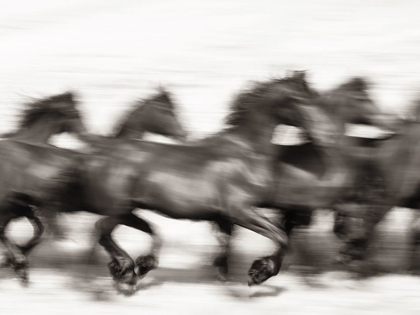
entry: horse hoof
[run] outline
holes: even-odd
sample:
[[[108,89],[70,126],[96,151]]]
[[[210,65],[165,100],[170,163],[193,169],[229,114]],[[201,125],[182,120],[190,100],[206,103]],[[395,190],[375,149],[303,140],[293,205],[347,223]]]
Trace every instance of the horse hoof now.
[[[21,286],[26,287],[30,286],[29,285],[29,277],[28,270],[24,267],[17,267],[16,269],[15,267],[15,272],[18,278],[21,285]]]
[[[29,287],[29,280],[28,276],[24,276],[26,277],[21,277],[19,278],[20,282],[20,284],[21,286],[26,288]]]
[[[114,280],[118,281],[122,276],[122,268],[118,261],[116,260],[112,260],[109,264],[108,262],[108,267],[111,275]]]
[[[139,256],[136,260],[136,264],[137,268],[136,273],[142,278],[150,271],[157,268],[158,264],[158,262],[155,256],[153,255],[148,255],[146,256]]]
[[[264,282],[276,274],[275,269],[275,263],[272,258],[268,257],[267,257],[254,261],[249,271],[248,272],[248,285],[250,286],[254,285],[258,285]]]
[[[217,270],[216,276],[218,280],[218,281],[223,282],[227,282],[228,280],[227,272],[219,270]]]
[[[216,275],[218,280],[222,282],[226,282],[228,279],[227,280],[228,270],[228,266],[227,257],[225,256],[219,256],[221,257],[217,257],[213,263],[213,265],[217,268]]]

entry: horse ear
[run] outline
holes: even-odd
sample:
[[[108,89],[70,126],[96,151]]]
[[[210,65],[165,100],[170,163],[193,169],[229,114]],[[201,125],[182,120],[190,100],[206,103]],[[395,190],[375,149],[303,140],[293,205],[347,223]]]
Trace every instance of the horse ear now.
[[[292,78],[299,79],[297,80],[302,80],[302,81],[306,79],[306,72],[307,74],[306,70],[299,70],[301,71],[294,70],[292,74]]]

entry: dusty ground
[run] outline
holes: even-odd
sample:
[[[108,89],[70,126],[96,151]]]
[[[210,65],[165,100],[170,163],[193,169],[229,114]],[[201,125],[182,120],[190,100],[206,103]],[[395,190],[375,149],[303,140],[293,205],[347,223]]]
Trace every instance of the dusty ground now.
[[[156,314],[206,314],[239,312],[243,314],[268,313],[307,314],[417,314],[420,310],[418,295],[420,288],[420,278],[404,274],[409,252],[405,243],[406,233],[403,227],[413,215],[409,210],[398,209],[389,215],[380,229],[378,239],[374,246],[374,258],[380,269],[387,269],[392,272],[365,279],[357,279],[355,275],[333,265],[332,258],[339,244],[331,233],[331,213],[319,211],[313,226],[297,232],[293,239],[293,250],[287,258],[282,273],[261,286],[249,288],[246,283],[246,272],[254,258],[270,253],[272,245],[262,237],[241,229],[235,234],[234,251],[231,260],[231,281],[225,284],[216,282],[211,262],[218,249],[208,224],[177,221],[159,217],[150,213],[142,214],[160,226],[165,245],[161,254],[159,269],[152,272],[139,283],[138,292],[130,297],[118,295],[112,285],[106,266],[108,258],[100,247],[96,249],[96,260],[87,265],[87,261],[92,242],[90,228],[97,217],[87,214],[67,216],[63,218],[68,239],[64,241],[54,241],[47,238],[31,257],[31,285],[27,288],[21,287],[9,269],[0,270],[1,314],[72,314],[76,311],[81,314],[97,313],[110,314],[140,311]],[[121,227],[114,236],[134,257],[148,250],[149,240],[135,231]],[[9,232],[22,242],[29,235],[28,224],[23,221],[16,223]],[[394,228],[393,222],[397,222],[400,228]]]

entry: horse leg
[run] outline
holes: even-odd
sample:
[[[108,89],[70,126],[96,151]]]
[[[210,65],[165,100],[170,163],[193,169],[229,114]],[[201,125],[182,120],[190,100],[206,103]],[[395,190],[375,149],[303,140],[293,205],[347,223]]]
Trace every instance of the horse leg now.
[[[128,254],[115,243],[111,236],[111,234],[115,227],[125,221],[125,215],[113,216],[107,217],[98,221],[95,226],[99,236],[99,244],[109,253],[113,260],[108,265],[111,274],[114,280],[119,284],[127,285],[129,290],[133,289],[137,282],[137,276],[134,269],[135,265],[134,262]]]
[[[420,216],[417,215],[410,225],[409,236],[409,242],[410,246],[409,250],[411,251],[410,256],[410,262],[408,268],[408,272],[416,274],[420,274],[419,265],[417,261],[418,255],[418,250],[420,243]]]
[[[248,210],[238,212],[235,216],[235,223],[243,227],[253,231],[272,240],[278,247],[274,254],[254,261],[248,273],[248,285],[260,284],[267,280],[271,277],[278,274],[280,270],[284,256],[289,244],[289,239],[287,234],[283,228],[277,226],[268,219],[262,216],[252,209],[246,209]]]
[[[220,281],[226,281],[228,272],[228,256],[230,249],[230,243],[233,230],[233,223],[229,220],[224,218],[220,218],[215,221],[217,225],[216,237],[219,243],[220,248],[220,252],[214,261],[214,265],[217,269],[217,276]]]
[[[32,238],[24,245],[19,247],[24,255],[27,256],[34,247],[38,245],[41,241],[42,236],[44,232],[44,227],[41,221],[38,216],[36,216],[33,210],[34,209],[32,209],[28,207],[28,211],[25,215],[32,225],[34,229],[34,234]]]
[[[120,223],[126,226],[131,227],[144,232],[148,234],[152,237],[152,247],[151,252],[147,255],[140,255],[136,260],[136,274],[142,278],[150,271],[158,267],[158,258],[162,245],[162,241],[161,239],[152,228],[148,222],[141,218],[131,213],[128,215],[124,216],[124,220]]]
[[[12,219],[14,219],[18,217],[11,212],[7,211],[0,214],[0,239],[6,248],[8,252],[2,265],[11,265],[21,281],[21,283],[25,285],[28,283],[27,264],[27,260],[25,256],[21,251],[18,245],[17,245],[8,238],[5,233],[5,229]]]
[[[44,222],[46,223],[47,231],[51,234],[54,239],[61,240],[65,240],[66,236],[65,229],[59,224],[58,219],[59,213],[50,211],[46,211],[44,215]]]

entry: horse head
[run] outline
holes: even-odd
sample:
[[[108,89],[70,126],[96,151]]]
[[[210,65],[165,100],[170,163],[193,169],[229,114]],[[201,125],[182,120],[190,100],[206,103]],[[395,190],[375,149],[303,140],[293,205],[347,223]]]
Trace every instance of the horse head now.
[[[144,132],[148,132],[174,138],[181,141],[185,141],[187,134],[178,119],[178,116],[176,110],[176,104],[173,100],[172,94],[164,88],[160,87],[157,93],[146,99],[137,103],[135,109],[130,112],[129,113],[118,126],[116,137],[123,138],[141,138]]]

